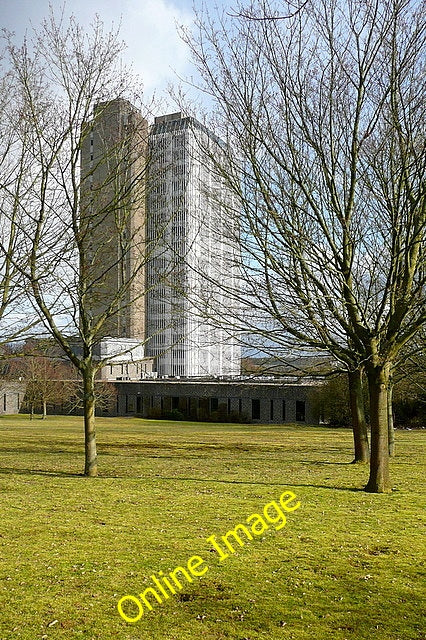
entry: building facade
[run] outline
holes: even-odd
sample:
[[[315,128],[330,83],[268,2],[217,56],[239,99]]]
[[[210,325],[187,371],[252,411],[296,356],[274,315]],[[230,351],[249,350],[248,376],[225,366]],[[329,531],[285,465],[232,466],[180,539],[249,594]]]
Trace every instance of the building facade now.
[[[222,203],[232,204],[232,195],[215,169],[215,161],[224,151],[224,144],[202,125],[192,118],[176,113],[156,118],[150,132],[150,174],[148,204],[148,236],[153,248],[148,267],[147,324],[147,354],[156,359],[156,369],[160,377],[174,376],[185,377],[234,376],[240,373],[240,349],[232,335],[224,331],[218,320],[224,313],[230,313],[229,291],[238,289],[238,273],[235,238],[230,232],[234,224],[229,215],[230,206],[223,207]]]
[[[91,303],[88,312],[95,323],[105,312],[108,316],[100,329],[101,337],[131,338],[143,341],[145,337],[146,242],[146,177],[148,133],[148,123],[127,100],[119,99],[95,105],[92,120],[83,125],[81,160],[81,194],[80,221],[84,251],[82,268],[85,272],[87,288],[86,301]]]
[[[276,381],[217,381],[147,380],[142,382],[116,382],[117,396],[116,415],[126,416],[135,415],[147,418],[187,419],[205,421],[271,423],[275,424],[292,423],[318,424],[318,418],[314,410],[313,397],[317,384]]]
[[[109,363],[101,368],[98,375],[98,379],[105,381],[126,380],[140,380],[157,376],[153,370],[154,364],[152,359],[146,357],[144,347],[137,339],[123,338],[106,338],[97,344],[94,350],[94,355],[95,359],[107,361]]]
[[[108,316],[100,329],[99,340],[130,339],[146,345],[146,357],[155,359],[154,372],[161,377],[195,377],[234,376],[240,373],[240,349],[232,335],[221,327],[220,321],[225,313],[231,314],[229,291],[238,289],[238,271],[235,236],[237,230],[229,214],[232,195],[215,169],[215,163],[225,151],[224,144],[200,123],[179,113],[158,117],[151,128],[137,110],[126,99],[96,104],[92,120],[84,125],[81,158],[82,181],[80,223],[85,242],[83,264],[88,285],[86,299],[91,304],[87,314],[93,322],[104,314]]]

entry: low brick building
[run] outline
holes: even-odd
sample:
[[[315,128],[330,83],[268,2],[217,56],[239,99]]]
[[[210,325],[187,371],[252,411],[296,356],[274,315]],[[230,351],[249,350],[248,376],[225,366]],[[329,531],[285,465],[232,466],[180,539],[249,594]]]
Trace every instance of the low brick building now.
[[[213,380],[168,380],[121,381],[115,383],[118,393],[117,397],[116,414],[122,416],[134,415],[155,418],[179,416],[194,420],[247,421],[263,423],[288,423],[297,422],[311,424],[318,424],[318,419],[314,416],[311,398],[316,385],[307,381],[303,384],[278,380],[257,381],[251,380],[225,381]]]

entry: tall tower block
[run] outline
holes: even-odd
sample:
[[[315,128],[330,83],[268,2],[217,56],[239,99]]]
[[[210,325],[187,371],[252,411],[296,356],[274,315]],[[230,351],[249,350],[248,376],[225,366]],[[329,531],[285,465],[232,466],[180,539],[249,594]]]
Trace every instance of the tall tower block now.
[[[175,113],[155,118],[149,137],[150,161],[150,187],[148,195],[148,236],[154,246],[148,270],[147,323],[147,354],[156,358],[158,375],[163,376],[178,376],[193,377],[238,375],[240,371],[240,349],[233,337],[220,328],[218,315],[231,307],[224,291],[236,290],[238,286],[236,250],[227,232],[236,222],[229,217],[233,206],[221,206],[220,201],[232,205],[232,194],[215,169],[214,157],[223,152],[224,143],[194,118]]]
[[[108,313],[108,317],[101,330],[103,336],[144,340],[145,334],[146,246],[146,176],[148,129],[148,123],[129,102],[122,98],[95,105],[92,120],[84,124],[81,154],[81,199],[80,218],[81,232],[84,238],[85,254],[82,268],[86,269],[88,286],[87,297],[90,301],[91,314],[94,322],[104,313]]]

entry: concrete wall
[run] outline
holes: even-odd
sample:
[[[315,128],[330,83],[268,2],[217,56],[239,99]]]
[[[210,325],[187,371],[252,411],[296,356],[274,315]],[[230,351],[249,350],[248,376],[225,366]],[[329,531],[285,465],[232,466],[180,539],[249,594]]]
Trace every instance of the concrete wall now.
[[[25,395],[25,385],[18,382],[14,382],[0,381],[0,415],[11,414],[18,414]]]
[[[112,363],[101,368],[98,377],[98,379],[105,381],[128,380],[126,379],[138,381],[147,377],[153,377],[153,360],[149,359],[138,362],[132,362]]]

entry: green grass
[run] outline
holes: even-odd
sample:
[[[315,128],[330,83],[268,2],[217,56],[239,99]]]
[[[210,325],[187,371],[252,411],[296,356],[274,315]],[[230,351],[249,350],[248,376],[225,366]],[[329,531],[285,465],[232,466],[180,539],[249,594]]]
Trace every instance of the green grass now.
[[[30,421],[25,417],[0,418],[0,639],[45,640],[200,640],[291,640],[418,640],[422,639],[421,527],[421,485],[425,476],[423,433],[397,432],[397,457],[390,463],[394,490],[391,495],[373,495],[362,492],[369,472],[365,466],[351,465],[352,443],[349,431],[310,427],[172,423],[119,418],[98,420],[99,478],[89,479],[79,476],[83,466],[81,418],[61,417]],[[125,623],[117,612],[117,600],[128,593],[136,595],[152,584],[149,575],[169,572],[196,554],[204,558],[208,571],[133,624]],[[277,532],[272,528],[244,545],[222,563],[206,539],[213,534],[219,537],[286,491],[294,491],[302,506],[288,515],[286,526]]]

